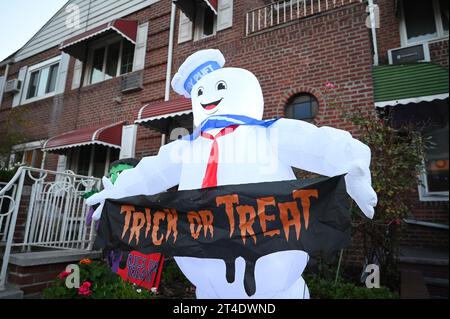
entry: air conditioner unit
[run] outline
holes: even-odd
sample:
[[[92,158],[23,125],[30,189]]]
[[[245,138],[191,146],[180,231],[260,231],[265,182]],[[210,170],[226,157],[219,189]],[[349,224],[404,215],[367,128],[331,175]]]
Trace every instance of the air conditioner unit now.
[[[14,94],[20,92],[22,84],[22,81],[21,81],[17,79],[13,79],[6,82],[5,88],[4,91],[6,93],[12,93]]]
[[[430,62],[430,53],[428,43],[419,44],[403,47],[392,49],[388,51],[389,64],[400,64],[422,62]]]
[[[136,72],[130,73],[122,76],[121,85],[121,89],[122,93],[127,93],[143,89],[143,71],[138,71]]]

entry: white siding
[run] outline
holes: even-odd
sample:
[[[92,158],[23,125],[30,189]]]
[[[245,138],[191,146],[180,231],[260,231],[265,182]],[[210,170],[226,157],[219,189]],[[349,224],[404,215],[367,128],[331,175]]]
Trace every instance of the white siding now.
[[[193,24],[189,18],[180,10],[179,32],[178,37],[178,43],[181,43],[186,42],[192,40],[193,36]]]
[[[111,20],[123,17],[157,2],[161,0],[117,0],[113,1],[107,0],[71,0],[20,50],[15,56],[15,60],[19,61],[56,46],[59,46],[63,41],[100,25],[111,21]],[[65,12],[68,5],[77,5],[79,8],[79,29],[66,28],[66,21],[74,11]]]
[[[122,138],[121,146],[120,159],[133,158],[135,157],[135,151],[137,132],[137,125],[128,125],[130,126],[125,126],[123,127]]]
[[[148,34],[149,23],[145,23],[140,25],[139,24],[137,35],[135,51],[133,67],[133,71],[142,70],[143,70],[145,66],[146,50],[147,46]]]
[[[20,82],[21,80],[21,87],[20,91],[15,94],[13,98],[13,100],[12,107],[16,107],[20,105],[22,98],[23,92],[25,89],[25,80],[28,68],[26,65],[19,70],[18,79]]]
[[[217,29],[218,31],[226,29],[230,27],[232,27],[233,21],[233,0],[218,0],[218,10],[217,25]]]

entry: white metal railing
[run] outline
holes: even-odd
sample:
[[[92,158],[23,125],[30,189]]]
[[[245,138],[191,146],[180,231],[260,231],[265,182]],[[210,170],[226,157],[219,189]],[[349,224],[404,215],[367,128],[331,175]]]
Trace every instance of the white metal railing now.
[[[254,33],[277,26],[296,20],[317,14],[322,12],[353,3],[365,1],[363,0],[282,0],[280,1],[274,1],[268,5],[251,10],[246,15],[246,36]]]
[[[86,192],[96,188],[100,188],[100,179],[77,175],[72,172],[55,172],[46,170],[24,167],[20,167],[11,181],[7,184],[0,185],[0,255],[3,250],[0,274],[0,291],[6,287],[7,271],[11,251],[27,252],[36,247],[43,249],[84,249],[91,250],[95,234],[94,226],[86,224],[88,209],[82,196]],[[18,225],[19,217],[23,224]]]

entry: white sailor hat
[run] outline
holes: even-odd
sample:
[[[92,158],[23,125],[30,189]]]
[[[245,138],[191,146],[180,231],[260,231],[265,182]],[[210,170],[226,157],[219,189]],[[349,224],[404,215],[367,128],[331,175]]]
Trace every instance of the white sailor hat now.
[[[192,89],[197,82],[205,75],[222,68],[225,64],[225,59],[223,55],[219,50],[213,49],[199,51],[189,56],[179,69],[177,75],[176,73],[172,81],[172,87],[175,92],[188,98],[190,98]]]

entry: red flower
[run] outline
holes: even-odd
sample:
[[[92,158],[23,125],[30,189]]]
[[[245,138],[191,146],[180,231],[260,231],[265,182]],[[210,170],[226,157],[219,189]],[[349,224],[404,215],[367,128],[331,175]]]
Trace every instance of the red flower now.
[[[91,289],[90,291],[91,283],[87,282],[84,282],[78,290],[78,294],[82,296],[89,297],[92,293]]]
[[[59,280],[60,279],[64,279],[68,277],[71,273],[71,272],[64,271],[62,272],[58,275]]]
[[[88,259],[84,259],[80,261],[80,265],[90,265],[92,262],[92,260]]]
[[[338,87],[333,83],[329,82],[324,85],[328,88],[334,89]]]

